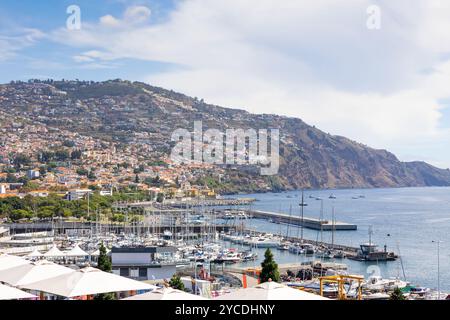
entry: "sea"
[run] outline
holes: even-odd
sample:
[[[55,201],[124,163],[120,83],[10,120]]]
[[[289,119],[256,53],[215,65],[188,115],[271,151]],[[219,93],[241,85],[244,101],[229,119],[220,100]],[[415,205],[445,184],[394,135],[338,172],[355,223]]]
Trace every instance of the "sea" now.
[[[372,240],[382,250],[386,244],[388,250],[399,254],[401,258],[396,261],[384,262],[362,262],[345,259],[335,259],[334,262],[347,264],[349,273],[366,276],[379,275],[385,278],[396,278],[405,279],[413,285],[437,289],[439,280],[441,290],[450,292],[450,188],[442,187],[429,187],[425,188],[365,189],[309,190],[304,192],[305,204],[304,217],[320,218],[321,211],[325,220],[331,220],[334,207],[335,220],[356,224],[358,228],[356,231],[336,231],[334,235],[334,243],[357,247],[361,244],[369,242],[369,232]],[[279,193],[267,193],[238,195],[231,198],[253,198],[257,200],[251,205],[250,209],[290,214],[300,216],[301,191],[290,191]],[[273,223],[262,219],[247,219],[246,228],[276,234],[296,236],[301,232],[297,226]],[[277,250],[272,248],[276,262],[280,264],[305,262],[318,259]],[[331,243],[332,232],[306,229],[303,230],[305,239],[324,241]],[[258,260],[243,264],[250,267],[257,266],[263,260],[265,249],[252,249],[258,252]],[[239,246],[230,242],[229,247]]]

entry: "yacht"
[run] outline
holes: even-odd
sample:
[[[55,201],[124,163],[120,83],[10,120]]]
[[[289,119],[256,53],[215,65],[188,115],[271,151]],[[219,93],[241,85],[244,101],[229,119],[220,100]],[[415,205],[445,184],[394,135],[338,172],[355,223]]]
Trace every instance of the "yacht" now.
[[[370,276],[366,282],[363,285],[364,288],[370,291],[391,291],[397,288],[401,289],[406,287],[410,284],[408,282],[400,280],[401,279],[384,279],[380,276]]]

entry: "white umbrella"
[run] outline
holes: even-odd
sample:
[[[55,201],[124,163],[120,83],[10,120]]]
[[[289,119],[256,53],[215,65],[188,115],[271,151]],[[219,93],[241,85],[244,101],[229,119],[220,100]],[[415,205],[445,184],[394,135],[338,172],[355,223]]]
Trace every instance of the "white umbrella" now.
[[[78,244],[76,246],[67,252],[65,254],[70,257],[84,257],[89,256],[89,254],[80,248]]]
[[[177,300],[181,301],[188,300],[208,300],[200,296],[191,294],[178,290],[171,288],[161,288],[150,292],[126,298],[121,300]]]
[[[40,281],[23,286],[24,288],[46,292],[65,297],[72,297],[112,292],[130,291],[135,290],[151,290],[158,287],[141,282],[116,275],[111,273],[105,272],[95,268],[88,267],[83,269],[75,271],[52,278],[48,280]]]
[[[27,255],[27,257],[34,258],[38,257],[42,257],[43,255],[36,247],[31,253]]]
[[[16,288],[10,287],[6,285],[0,284],[0,300],[10,300],[23,299],[27,299],[36,298],[36,296],[23,291]]]
[[[321,296],[296,289],[291,288],[287,286],[274,282],[266,282],[256,286],[252,288],[240,289],[225,295],[218,297],[217,300],[328,300],[330,299]]]
[[[16,286],[22,286],[31,283],[52,278],[61,275],[73,272],[75,270],[54,263],[47,261],[44,260],[40,261],[10,268],[8,269],[0,270],[0,281],[5,282],[11,285]]]
[[[30,264],[30,262],[25,259],[16,256],[5,254],[0,254],[0,270],[7,269],[23,265]]]

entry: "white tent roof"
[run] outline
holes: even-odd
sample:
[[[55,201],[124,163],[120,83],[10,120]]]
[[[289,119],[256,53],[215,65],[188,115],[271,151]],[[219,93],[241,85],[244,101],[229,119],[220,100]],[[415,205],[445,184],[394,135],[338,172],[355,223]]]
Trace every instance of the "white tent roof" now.
[[[36,296],[23,291],[16,288],[10,287],[6,285],[0,284],[0,300],[6,300],[25,299],[36,298]]]
[[[200,296],[195,295],[171,288],[161,288],[150,292],[126,298],[121,300],[177,300],[181,301],[188,300],[208,300]]]
[[[46,292],[65,297],[73,297],[85,295],[92,295],[101,293],[137,290],[150,290],[158,288],[148,284],[123,277],[110,273],[105,272],[91,267],[87,267],[67,274],[60,275],[51,279],[28,284],[24,286],[24,288]]]
[[[73,272],[75,270],[54,263],[47,261],[43,260],[40,261],[10,268],[8,269],[0,270],[0,281],[7,283],[14,286],[21,286],[38,281],[45,280],[61,275]]]
[[[289,287],[275,282],[267,282],[256,286],[252,288],[240,289],[228,294],[218,297],[217,300],[330,300],[324,297]]]
[[[82,257],[89,256],[89,254],[80,248],[78,244],[73,248],[67,252],[65,254],[70,257]]]
[[[97,250],[91,253],[90,255],[93,256],[99,256],[100,254],[100,249],[97,249]],[[112,251],[110,249],[106,248],[106,254],[108,254]]]
[[[62,252],[62,251],[58,249],[56,245],[54,245],[49,251],[42,255],[45,257],[62,257],[66,254]]]
[[[11,268],[23,265],[30,264],[30,262],[25,259],[16,256],[5,254],[0,254],[0,271],[2,270]]]
[[[44,255],[36,248],[33,250],[34,251],[30,253],[26,256],[29,257],[41,257]]]
[[[100,251],[98,248],[97,250],[91,253],[90,255],[93,256],[99,256],[100,255]]]

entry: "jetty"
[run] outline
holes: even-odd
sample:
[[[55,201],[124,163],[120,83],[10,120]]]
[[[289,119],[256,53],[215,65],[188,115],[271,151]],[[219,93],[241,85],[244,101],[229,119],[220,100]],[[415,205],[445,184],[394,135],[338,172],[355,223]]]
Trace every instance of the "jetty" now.
[[[279,223],[295,225],[310,229],[326,231],[351,231],[357,230],[357,225],[349,223],[337,221],[333,222],[329,220],[321,220],[313,218],[297,216],[280,213],[271,212],[255,210],[247,210],[247,214],[248,214],[253,218],[257,218],[270,220],[276,223]]]

